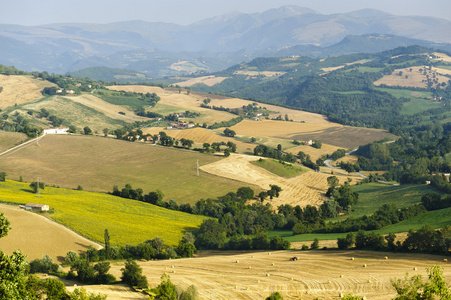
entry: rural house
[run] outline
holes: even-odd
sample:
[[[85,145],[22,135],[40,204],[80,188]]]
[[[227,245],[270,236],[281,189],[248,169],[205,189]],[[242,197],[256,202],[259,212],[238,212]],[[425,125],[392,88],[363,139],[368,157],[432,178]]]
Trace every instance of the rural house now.
[[[44,204],[40,204],[28,203],[23,208],[27,210],[38,211],[42,212],[43,211],[49,211],[49,206]]]
[[[68,134],[68,132],[69,128],[51,128],[49,129],[44,129],[44,135],[47,134]]]

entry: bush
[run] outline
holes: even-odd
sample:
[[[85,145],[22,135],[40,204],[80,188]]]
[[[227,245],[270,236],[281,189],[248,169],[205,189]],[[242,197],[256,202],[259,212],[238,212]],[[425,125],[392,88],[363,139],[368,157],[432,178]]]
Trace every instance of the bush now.
[[[128,284],[131,286],[136,287],[142,289],[146,289],[148,288],[148,284],[146,276],[142,275],[142,269],[135,261],[131,260],[127,260],[125,263],[124,268],[121,269],[122,273],[122,277],[121,278],[123,282]]]
[[[29,267],[30,265],[30,273],[53,273],[57,272],[59,267],[50,256],[46,254],[42,259],[36,259],[31,262],[30,261]]]

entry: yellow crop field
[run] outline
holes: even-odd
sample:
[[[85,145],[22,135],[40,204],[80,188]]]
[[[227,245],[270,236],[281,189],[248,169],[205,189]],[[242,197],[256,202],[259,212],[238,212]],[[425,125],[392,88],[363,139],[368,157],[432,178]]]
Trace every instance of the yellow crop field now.
[[[0,93],[0,108],[4,108],[12,106],[16,104],[21,104],[37,100],[43,97],[41,91],[46,87],[51,87],[56,85],[47,81],[43,81],[38,79],[34,79],[30,76],[26,76],[12,75],[8,76],[4,75],[0,75],[0,86],[4,88]]]
[[[168,245],[176,245],[186,231],[193,230],[200,226],[205,217],[170,210],[142,202],[113,196],[107,194],[48,187],[40,191],[39,197],[32,193],[28,183],[9,181],[0,183],[0,200],[18,203],[34,203],[47,204],[56,211],[50,215],[51,219],[69,228],[91,240],[102,243],[104,239],[104,230],[108,228],[111,238],[111,243],[116,245],[137,244],[156,237],[162,237]]]
[[[319,158],[324,155],[331,154],[337,150],[342,148],[339,147],[323,143],[321,148],[319,149],[313,147],[308,145],[302,145],[291,148],[286,150],[286,152],[296,155],[301,151],[308,155],[311,157],[312,161],[316,161]]]

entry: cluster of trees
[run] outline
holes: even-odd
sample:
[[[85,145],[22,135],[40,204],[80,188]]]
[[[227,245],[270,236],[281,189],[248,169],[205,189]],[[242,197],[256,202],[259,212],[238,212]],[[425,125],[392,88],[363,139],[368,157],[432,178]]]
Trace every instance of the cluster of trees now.
[[[392,143],[376,142],[368,145],[360,146],[355,155],[361,156],[357,163],[360,169],[371,171],[382,170],[388,170],[383,175],[386,180],[394,180],[398,181],[402,184],[417,183],[424,183],[428,180],[433,181],[437,184],[446,188],[442,183],[438,182],[439,178],[433,179],[433,174],[447,173],[451,173],[451,163],[442,157],[451,151],[451,123],[441,124],[437,123],[406,128],[400,127],[391,131],[401,137]],[[396,164],[392,163],[397,160]]]
[[[259,145],[255,147],[253,152],[255,156],[260,156],[277,159],[283,161],[289,162],[292,163],[296,162],[296,158],[293,154],[289,153],[286,153],[278,149],[274,149],[269,147],[265,145]]]
[[[349,232],[346,237],[337,239],[338,249],[348,249],[354,246],[357,249],[362,249],[388,251],[413,251],[425,253],[441,253],[448,254],[451,247],[451,226],[447,225],[441,229],[437,230],[428,225],[424,225],[422,228],[416,231],[412,229],[408,231],[408,236],[403,242],[399,241],[395,242],[396,238],[395,234],[391,233],[384,237],[385,236],[372,232],[367,233],[363,230],[359,230],[356,234]]]

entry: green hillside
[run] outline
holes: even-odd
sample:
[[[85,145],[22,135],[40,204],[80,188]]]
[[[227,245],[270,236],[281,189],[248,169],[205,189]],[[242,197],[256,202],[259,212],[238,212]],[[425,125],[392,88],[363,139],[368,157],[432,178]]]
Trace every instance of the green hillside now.
[[[116,245],[137,244],[149,239],[160,237],[164,239],[166,243],[173,246],[177,244],[186,231],[194,230],[201,224],[205,217],[170,210],[142,202],[121,198],[106,194],[72,190],[68,189],[47,187],[40,191],[39,197],[32,193],[28,183],[24,183],[8,180],[0,184],[0,201],[24,204],[29,203],[39,203],[48,205],[55,211],[49,217],[86,237],[97,242],[104,243],[104,230],[108,229],[111,236],[111,243]]]

